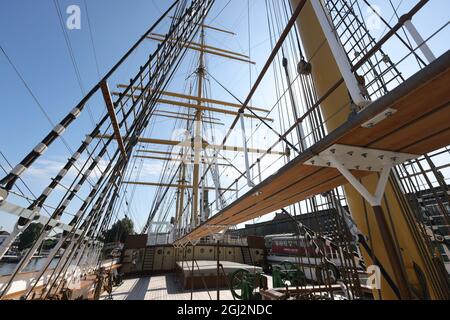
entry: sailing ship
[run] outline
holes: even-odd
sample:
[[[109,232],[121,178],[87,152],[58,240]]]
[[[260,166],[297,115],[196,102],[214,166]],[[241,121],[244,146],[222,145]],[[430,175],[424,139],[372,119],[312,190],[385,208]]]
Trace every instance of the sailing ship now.
[[[218,59],[223,64],[255,65],[250,54],[211,45],[208,36],[233,37],[235,32],[214,24],[211,11],[221,14],[230,2],[209,0],[168,0],[169,8],[68,114],[0,180],[0,213],[17,217],[15,227],[0,245],[0,257],[4,256],[15,240],[33,224],[43,225],[37,237],[10,274],[0,277],[0,299],[192,299],[340,300],[347,299],[449,299],[449,203],[448,168],[450,161],[449,100],[450,54],[448,50],[448,19],[425,36],[416,22],[432,18],[437,0],[415,0],[405,6],[397,2],[387,14],[379,11],[374,1],[316,0],[288,0],[264,1],[271,48],[243,100],[227,84],[234,79],[223,79],[211,70],[210,60]],[[90,105],[101,101],[106,114],[91,128],[77,128],[82,143],[69,146],[73,154],[49,183],[32,198],[18,186],[26,180],[25,174],[59,141],[73,128]],[[154,189],[147,221],[139,234],[129,234],[121,246],[113,245],[106,251],[106,236],[128,198],[128,190]],[[278,212],[284,214],[295,231],[287,236],[281,232],[243,236],[242,224]],[[61,234],[37,271],[23,272],[45,239],[55,233]],[[146,50],[148,59],[135,67],[129,81],[116,76],[130,71],[129,62],[137,50]],[[144,164],[159,163],[160,179],[151,182],[140,179]],[[177,134],[162,139],[168,127],[158,123],[161,119],[169,120]],[[186,68],[188,77],[182,86],[172,80]],[[364,14],[377,21],[385,32],[375,32]],[[273,99],[256,99],[263,85]],[[446,47],[437,52],[432,45],[435,40]],[[213,96],[219,89],[229,100]],[[151,41],[156,44],[150,53],[146,44]]]

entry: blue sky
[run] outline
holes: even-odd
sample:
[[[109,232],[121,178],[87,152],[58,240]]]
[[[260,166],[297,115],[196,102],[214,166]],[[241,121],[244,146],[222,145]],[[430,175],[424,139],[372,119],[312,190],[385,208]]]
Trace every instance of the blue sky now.
[[[58,122],[83,96],[71,62],[53,0],[2,0],[0,6],[0,44],[7,52],[54,123]],[[98,80],[128,49],[170,4],[168,0],[89,0],[83,1],[59,0],[63,15],[66,19],[65,7],[75,4],[81,6],[82,20],[81,30],[67,31],[80,72],[84,90],[89,90]],[[0,52],[0,93],[2,98],[0,104],[0,149],[13,164],[17,163],[52,127]],[[229,0],[217,0],[208,20],[214,18],[213,25],[234,31],[239,35],[234,37],[208,31],[207,42],[212,45],[248,54],[247,1],[233,0],[219,16],[215,18]],[[254,79],[270,53],[270,42],[268,36],[264,0],[250,0],[250,43],[252,60],[258,63],[252,69],[252,78]],[[208,61],[208,69],[243,101],[250,86],[248,65],[240,63],[224,63],[224,59],[212,58]],[[39,170],[29,175],[29,186],[38,194],[48,182],[48,177],[42,180],[46,174],[53,173],[54,167],[70,156],[64,145],[59,142],[47,153],[46,162],[40,164]],[[418,16],[415,22],[424,36],[428,36],[448,19],[450,14],[450,0],[431,0],[427,9],[428,15]],[[139,189],[131,210],[138,226],[143,226],[153,194],[153,190]],[[118,74],[116,82],[126,82],[156,45],[150,41],[131,56],[130,66]],[[74,149],[80,140],[80,132],[87,133],[92,126],[86,111],[76,125],[65,137]],[[255,98],[254,104],[261,106],[272,105],[275,96],[269,74]],[[446,28],[443,39],[438,38],[432,42],[433,50],[439,55],[448,49],[449,32]],[[171,88],[177,91],[183,87],[187,66],[175,78]],[[85,4],[87,4],[98,61],[98,72],[90,37]],[[89,105],[96,121],[105,110],[104,105],[100,103]],[[10,230],[13,220],[0,212],[0,226]],[[385,0],[371,1],[379,6],[386,16],[391,16],[391,11]],[[168,120],[159,122],[160,135],[167,134],[173,124]],[[218,99],[233,100],[222,90],[215,88],[214,97]],[[405,11],[416,1],[405,1],[400,8],[400,12]],[[6,166],[5,161],[0,156],[0,164]]]
[[[56,123],[72,109],[83,96],[67,48],[53,0],[22,1],[2,1],[0,13],[0,43],[14,63],[53,122]],[[169,6],[172,2],[166,1],[133,0],[129,1],[115,0],[86,0],[98,61],[100,75],[104,75],[111,67]],[[12,164],[19,162],[24,155],[35,146],[52,127],[11,67],[5,57],[1,54],[0,61],[1,118],[6,119],[0,129],[1,134],[10,138],[0,141],[0,149]],[[81,1],[70,1],[59,0],[64,19],[69,16],[63,11],[70,5],[80,5],[82,17],[81,30],[68,31],[70,40],[80,72],[85,92],[91,88],[99,79],[89,32],[85,3]],[[223,15],[215,19],[214,25],[228,28],[238,33],[243,30],[244,37],[224,36],[215,32],[208,32],[208,44],[242,52],[248,47],[247,32],[247,11],[241,9],[238,16],[235,12],[240,3],[233,1]],[[27,183],[35,193],[39,193],[48,181],[51,173],[57,173],[55,166],[61,165],[63,161],[69,157],[69,152],[62,143],[56,142],[46,155],[45,160],[37,164],[38,169],[30,174]],[[248,67],[244,64],[235,63],[233,69],[225,68],[234,76],[223,80],[242,99],[248,90],[249,79],[245,87],[239,86],[235,78],[248,79]],[[130,69],[119,74],[117,83],[124,83],[136,72],[136,68],[155,47],[155,42],[147,41],[143,50],[139,50],[131,56]],[[149,200],[154,190],[140,190],[147,201],[134,200],[135,210],[142,216],[136,217],[140,227],[148,214]],[[252,43],[260,49],[266,47],[255,55],[255,59],[263,62],[269,45],[267,35],[254,33]],[[92,126],[88,113],[84,112],[73,131],[82,130],[86,134]],[[69,130],[64,137],[74,150],[81,137]],[[104,104],[89,105],[96,121],[105,110]],[[175,77],[173,88],[184,86],[185,71]],[[208,61],[211,69],[220,74],[222,60]],[[10,229],[13,220],[1,214],[0,223],[6,229]],[[252,0],[252,15],[264,14],[264,9]],[[225,1],[218,1],[210,16],[214,17],[224,5]],[[162,132],[173,127],[170,120],[161,121]],[[0,163],[7,167],[3,157]],[[164,27],[171,21],[166,20]]]

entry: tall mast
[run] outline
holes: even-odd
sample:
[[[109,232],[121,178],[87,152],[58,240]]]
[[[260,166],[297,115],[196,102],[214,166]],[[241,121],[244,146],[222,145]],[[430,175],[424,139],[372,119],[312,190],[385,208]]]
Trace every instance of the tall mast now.
[[[200,108],[196,111],[194,127],[195,125],[194,150],[194,160],[193,183],[193,198],[192,207],[191,226],[194,227],[198,225],[199,221],[199,214],[198,210],[199,200],[199,183],[200,161],[200,154],[202,150],[202,122],[203,112]],[[205,38],[205,30],[203,24],[201,28],[200,43],[200,49],[199,66],[197,70],[198,84],[198,99],[197,103],[200,107],[202,103],[203,89],[203,82],[205,74],[204,58]]]
[[[182,215],[184,211],[184,197],[185,187],[184,189],[185,181],[185,165],[183,161],[181,161],[181,168],[179,174],[179,179],[178,183],[180,186],[178,189],[177,194],[176,213],[175,226],[177,230],[179,230],[181,226],[182,219]],[[183,157],[183,152],[181,155],[182,159]]]
[[[192,139],[188,141],[194,142],[194,162],[192,182],[189,186],[187,182],[187,164],[182,160],[177,185],[168,185],[167,187],[177,187],[175,223],[176,229],[180,231],[188,226],[197,227],[201,221],[200,217],[207,202],[208,196],[208,188],[205,188],[207,169],[201,174],[200,164],[205,166],[204,159],[206,155],[202,158],[202,150],[206,148],[222,148],[229,151],[242,152],[245,148],[234,146],[206,145],[202,137],[202,127],[203,123],[220,124],[213,122],[218,119],[211,117],[204,117],[203,112],[207,111],[227,115],[237,116],[239,112],[222,107],[241,108],[241,104],[213,99],[208,99],[203,92],[204,80],[206,76],[205,69],[205,58],[207,54],[246,63],[255,64],[248,56],[228,50],[207,45],[205,39],[205,29],[209,29],[227,34],[236,35],[232,32],[200,23],[200,42],[186,41],[181,45],[190,50],[200,52],[196,74],[197,93],[188,95],[174,92],[160,91],[163,96],[175,98],[186,99],[195,103],[185,103],[160,97],[156,102],[188,109],[196,109],[193,117],[189,114],[175,113],[167,111],[155,112],[152,116],[171,118],[190,121],[195,121],[193,128],[189,128],[189,122],[186,129],[191,132]],[[138,141],[142,143],[170,146],[176,146],[180,142],[158,139],[150,139],[139,137]],[[168,38],[164,35],[152,33],[146,38],[163,43],[167,41],[176,42],[175,38]],[[181,150],[180,155],[182,159],[187,159],[190,163],[192,153],[187,151],[193,146],[189,143]],[[257,115],[253,113],[243,113],[244,118],[256,118],[271,122],[275,121],[263,115]],[[185,189],[192,189],[192,203],[185,205]],[[250,106],[249,109],[267,114],[270,111],[266,108],[258,108]],[[112,138],[119,140],[120,136],[97,135],[97,138],[107,139]],[[163,186],[159,183],[149,183],[127,182],[150,186]],[[131,93],[125,93],[126,98],[132,97],[138,99],[139,95]],[[261,149],[246,149],[250,153],[261,153]],[[266,150],[270,153],[276,153],[283,156],[285,152]],[[143,91],[145,87],[137,86],[133,90]],[[113,96],[122,96],[121,92],[112,92]],[[151,157],[141,157],[145,159],[168,160]],[[117,87],[125,89],[128,85],[120,84]],[[221,105],[220,109],[211,105]],[[185,213],[187,206],[190,210]],[[205,196],[200,197],[201,193]],[[207,217],[208,213],[203,216]]]

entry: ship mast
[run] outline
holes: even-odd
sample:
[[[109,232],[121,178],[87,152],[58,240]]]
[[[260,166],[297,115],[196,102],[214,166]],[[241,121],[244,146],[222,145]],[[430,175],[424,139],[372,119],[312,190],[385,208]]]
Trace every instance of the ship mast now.
[[[316,83],[316,88],[320,94],[324,94],[330,83],[326,83],[319,75],[328,73],[331,82],[343,77],[345,84],[337,89],[332,100],[324,101],[321,105],[321,109],[326,118],[335,111],[340,102],[345,101],[350,93],[354,103],[360,107],[365,107],[369,102],[365,100],[346,56],[344,49],[336,38],[326,28],[327,17],[325,11],[321,5],[307,2],[297,21],[298,26],[306,53],[309,58],[313,55],[314,49],[318,46],[317,41],[327,39],[328,46],[322,49],[320,59],[321,63],[315,63],[312,73]],[[373,206],[370,217],[369,222],[372,226],[371,233],[377,236],[377,240],[373,245],[383,265],[387,266],[394,277],[401,298],[411,299],[407,281],[407,276],[396,248],[385,216],[386,208],[382,208],[381,201]],[[350,185],[345,185],[344,187],[351,212],[357,223],[365,234],[369,233],[364,222],[365,204],[361,200],[362,196],[358,192],[358,190]],[[386,188],[384,195],[391,207],[396,209],[399,214],[393,219],[400,220],[400,216],[406,216],[407,214],[400,204],[398,196],[390,188]],[[411,234],[404,226],[407,224],[396,221],[397,225],[393,225],[394,232],[401,233],[405,239],[408,239],[408,244],[403,244],[410,250],[408,254],[419,256],[416,251],[409,243],[415,243]],[[346,121],[351,109],[346,112],[342,112],[339,117],[330,117],[326,125],[330,132]],[[377,188],[377,176],[373,176],[362,181],[362,185],[371,189]],[[383,298],[395,299],[395,295],[388,285],[384,285],[382,292]],[[298,5],[299,0],[291,0],[294,7]],[[420,258],[415,260],[425,269]],[[390,179],[389,181],[392,185],[396,184],[396,180]],[[366,261],[372,261],[369,256],[365,255]],[[303,32],[306,28],[307,32]]]
[[[203,112],[200,108],[196,110],[194,127],[195,125],[194,148],[194,160],[193,183],[193,199],[191,217],[191,227],[193,228],[198,225],[199,221],[198,207],[199,203],[199,183],[200,161],[200,157],[202,149],[202,124]],[[202,103],[203,89],[203,85],[205,73],[204,57],[205,35],[205,31],[203,23],[201,27],[200,44],[200,49],[199,66],[197,70],[198,88],[198,95],[197,105],[200,107]]]

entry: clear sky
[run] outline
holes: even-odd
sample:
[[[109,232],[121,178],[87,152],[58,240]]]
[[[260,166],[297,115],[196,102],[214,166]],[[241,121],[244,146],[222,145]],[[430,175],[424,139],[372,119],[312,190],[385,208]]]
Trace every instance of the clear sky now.
[[[56,123],[72,109],[83,96],[67,47],[53,0],[2,1],[0,5],[0,43],[22,75],[52,122]],[[67,31],[73,49],[85,92],[98,82],[99,74],[103,76],[149,27],[171,5],[170,1],[152,0],[102,0],[70,1],[60,0],[59,3],[64,20],[69,16],[64,12],[69,5],[78,5],[81,9],[81,30]],[[5,56],[0,54],[1,125],[0,134],[9,138],[0,140],[0,150],[14,166],[46,135],[52,126],[7,61]],[[246,6],[242,9],[240,1],[232,1],[220,17],[215,18],[227,2],[219,0],[210,15],[216,26],[222,26],[241,34],[234,37],[208,31],[208,44],[243,52],[248,48]],[[25,176],[27,183],[35,193],[41,192],[51,174],[55,175],[70,155],[63,143],[55,143],[46,155],[45,160],[39,162]],[[231,68],[223,68],[234,77],[222,77],[227,86],[243,99],[249,87],[248,68],[246,64],[234,63]],[[147,216],[153,190],[139,190],[145,200],[137,198],[133,203],[137,225],[141,227]],[[136,70],[136,66],[143,63],[146,56],[155,49],[155,43],[148,40],[143,49],[134,53],[131,58],[135,63],[116,83],[125,83]],[[255,32],[252,36],[252,45],[262,50],[253,55],[261,66],[269,49],[268,32]],[[85,111],[76,126],[87,134],[92,125]],[[251,1],[252,17],[264,14],[264,6],[260,6],[258,1]],[[105,110],[104,104],[89,106],[96,121]],[[80,136],[67,131],[64,137],[74,149]],[[220,75],[222,59],[208,61],[210,69]],[[0,225],[9,231],[13,219],[1,213]],[[182,72],[175,77],[173,87],[183,87],[186,73]],[[88,16],[90,21],[98,63],[98,71],[90,36]],[[170,120],[161,120],[160,128],[164,130],[172,127]],[[154,172],[148,180],[157,181],[159,172]],[[0,162],[3,166],[8,167],[4,159],[0,157]],[[254,27],[262,22],[253,19]],[[246,86],[239,85],[242,78]],[[167,20],[164,27],[171,21]]]
[[[69,5],[80,5],[82,18],[81,29],[68,31],[69,39],[79,69],[83,90],[80,86],[67,47],[53,0],[1,0],[0,5],[0,44],[15,64],[52,122],[56,123],[72,109],[86,92],[98,81],[100,75],[104,75],[172,2],[165,0],[59,0],[64,20],[68,17],[65,10]],[[4,55],[0,51],[0,151],[15,165],[52,127],[50,123],[8,63]],[[270,53],[270,46],[264,0],[234,0],[222,11],[228,0],[217,0],[208,20],[213,25],[235,31],[239,36],[233,37],[208,31],[207,42],[212,45],[248,54],[251,46],[251,58],[258,63],[252,70],[253,81]],[[208,62],[208,68],[223,81],[226,86],[241,99],[245,98],[250,85],[249,68],[243,63],[224,64],[224,59],[212,58]],[[49,152],[45,162],[37,163],[34,171],[28,173],[29,185],[38,194],[47,183],[50,173],[56,173],[60,165],[71,155],[62,143],[57,143]],[[425,38],[450,18],[450,0],[431,0],[427,10],[432,13],[433,20],[428,16],[418,17],[415,22]],[[132,207],[132,215],[138,227],[143,225],[147,217],[153,190],[139,190]],[[266,82],[255,97],[255,105],[273,104],[274,98],[273,88]],[[133,54],[132,59],[137,65],[142,64],[146,56],[155,48],[155,44],[149,41],[142,50]],[[433,48],[438,56],[448,49],[449,32],[446,28],[447,42],[440,38],[432,43]],[[85,111],[76,129],[87,133],[91,125],[90,118]],[[183,88],[187,68],[179,72],[171,88]],[[393,13],[386,0],[370,1],[377,4],[388,18]],[[105,111],[103,104],[90,105],[93,117],[96,121]],[[7,230],[11,228],[13,220],[0,212],[0,226]],[[415,1],[404,1],[394,0],[395,5],[400,4],[399,12],[405,12]],[[79,136],[69,131],[65,137],[75,149]],[[125,83],[135,71],[135,67],[117,75]],[[223,91],[217,90],[214,98],[231,100]],[[148,180],[157,181],[159,172],[148,172]],[[162,131],[171,129],[171,123],[162,121],[160,125]],[[250,40],[248,32],[247,3],[250,8]],[[7,167],[5,160],[0,155],[0,164]],[[87,26],[89,13],[91,29]],[[94,48],[91,41],[91,30],[94,43]],[[93,55],[95,47],[97,62]],[[374,32],[381,34],[383,30]]]

